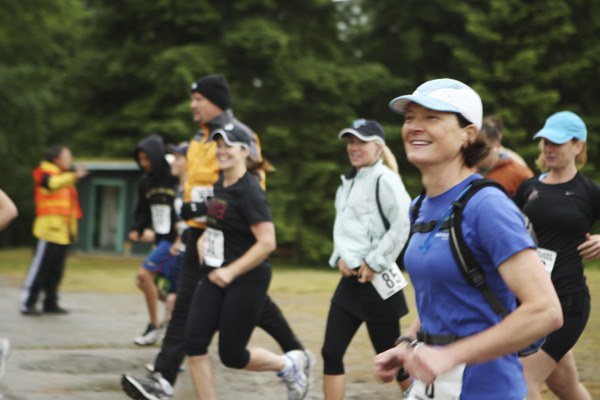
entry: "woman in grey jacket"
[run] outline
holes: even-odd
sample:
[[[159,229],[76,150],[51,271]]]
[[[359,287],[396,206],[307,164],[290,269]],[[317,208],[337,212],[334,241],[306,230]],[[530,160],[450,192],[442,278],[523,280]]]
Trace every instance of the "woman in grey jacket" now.
[[[410,198],[400,178],[395,158],[385,143],[385,133],[380,124],[372,120],[359,119],[338,134],[340,139],[347,139],[347,151],[352,168],[349,173],[342,177],[342,183],[337,191],[335,200],[336,214],[333,233],[334,251],[329,262],[331,267],[338,268],[342,276],[333,297],[329,311],[322,354],[324,365],[323,387],[325,400],[336,400],[344,398],[346,383],[344,372],[343,357],[353,337],[362,323],[366,323],[370,338],[376,353],[392,347],[400,332],[399,319],[409,312],[401,289],[407,284],[395,262],[408,238],[410,226],[409,219]],[[397,378],[402,389],[406,389],[410,383],[407,375],[399,374]]]

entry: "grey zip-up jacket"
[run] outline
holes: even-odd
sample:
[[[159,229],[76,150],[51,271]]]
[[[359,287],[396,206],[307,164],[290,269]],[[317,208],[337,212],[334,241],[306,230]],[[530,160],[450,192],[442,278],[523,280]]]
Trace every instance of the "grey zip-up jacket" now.
[[[370,167],[362,167],[352,176],[341,176],[342,182],[337,191],[335,201],[336,215],[333,232],[334,250],[329,262],[331,267],[337,267],[337,260],[341,257],[351,269],[360,267],[363,260],[374,272],[381,272],[392,267],[405,244],[408,238],[410,229],[409,210],[411,200],[400,177],[379,160]],[[386,232],[383,220],[378,208],[376,197],[377,179],[379,178],[379,200],[383,213],[389,222],[390,228]]]

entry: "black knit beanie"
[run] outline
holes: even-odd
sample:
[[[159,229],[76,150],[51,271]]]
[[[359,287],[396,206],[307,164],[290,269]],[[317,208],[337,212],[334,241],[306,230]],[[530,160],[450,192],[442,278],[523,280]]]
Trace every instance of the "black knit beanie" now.
[[[231,106],[230,93],[229,86],[226,79],[222,76],[214,74],[207,75],[194,82],[191,87],[191,92],[198,92],[223,110],[228,110]]]

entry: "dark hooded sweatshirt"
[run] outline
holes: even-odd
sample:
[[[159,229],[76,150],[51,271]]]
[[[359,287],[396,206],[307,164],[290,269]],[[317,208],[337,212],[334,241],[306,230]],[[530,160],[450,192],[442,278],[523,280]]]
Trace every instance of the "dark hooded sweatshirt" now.
[[[165,239],[171,242],[175,240],[177,233],[175,226],[177,219],[173,206],[175,197],[177,193],[178,179],[171,174],[169,165],[165,157],[165,147],[162,137],[158,135],[150,135],[139,143],[134,152],[134,158],[141,168],[138,155],[140,151],[144,151],[148,157],[152,166],[152,172],[143,174],[138,187],[138,201],[134,216],[134,222],[131,230],[135,230],[141,235],[145,228],[149,228],[154,230],[156,234],[156,242]]]

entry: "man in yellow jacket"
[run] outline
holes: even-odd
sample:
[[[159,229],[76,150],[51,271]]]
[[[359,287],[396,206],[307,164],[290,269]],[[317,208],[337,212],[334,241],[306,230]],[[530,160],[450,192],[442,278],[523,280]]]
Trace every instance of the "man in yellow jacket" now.
[[[189,227],[177,290],[177,300],[159,353],[156,358],[151,375],[147,378],[137,378],[128,374],[124,374],[121,381],[123,389],[128,396],[134,399],[172,399],[174,387],[181,364],[186,354],[186,324],[194,291],[201,277],[197,248],[197,241],[206,228],[206,204],[213,195],[213,187],[219,176],[219,168],[216,157],[216,142],[209,139],[212,132],[234,126],[253,138],[250,148],[250,153],[254,159],[262,160],[259,138],[251,129],[236,118],[231,108],[231,96],[228,82],[222,75],[211,74],[202,77],[192,84],[190,92],[191,99],[190,104],[193,121],[199,125],[200,129],[190,142],[186,153],[188,178],[186,183],[181,215]],[[271,298],[267,297],[258,326],[274,338],[285,352],[303,348],[278,307]],[[265,180],[264,171],[260,171],[260,184],[265,190]]]
[[[71,151],[65,146],[53,146],[48,149],[44,159],[32,174],[35,182],[34,195],[36,214],[33,231],[36,241],[34,256],[27,275],[22,293],[21,312],[24,315],[36,316],[41,314],[36,305],[40,291],[44,292],[43,312],[51,314],[65,314],[68,312],[58,305],[58,288],[63,275],[65,261],[69,246],[75,239],[77,232],[77,221],[82,215],[75,183],[86,175],[87,171],[81,167],[71,172],[72,160]]]

